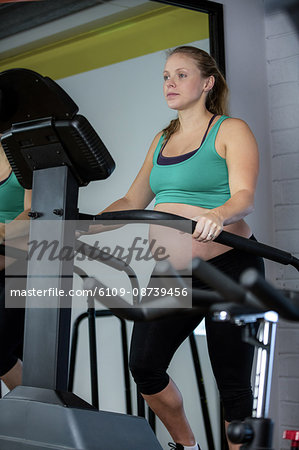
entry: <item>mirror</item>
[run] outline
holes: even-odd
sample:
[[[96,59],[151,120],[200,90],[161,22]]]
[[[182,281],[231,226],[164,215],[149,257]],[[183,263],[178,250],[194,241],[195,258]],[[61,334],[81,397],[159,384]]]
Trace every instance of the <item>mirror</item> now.
[[[209,29],[209,53],[213,56],[217,63],[220,69],[225,77],[225,60],[224,37],[223,14],[223,5],[212,1],[203,0],[194,1],[182,0],[178,1],[166,0],[154,0],[158,2],[183,8],[185,8],[204,13],[208,15]]]

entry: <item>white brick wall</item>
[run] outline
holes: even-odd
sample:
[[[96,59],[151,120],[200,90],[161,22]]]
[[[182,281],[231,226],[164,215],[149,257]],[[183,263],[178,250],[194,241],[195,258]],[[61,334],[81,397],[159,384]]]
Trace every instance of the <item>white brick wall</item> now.
[[[295,256],[299,258],[299,37],[290,18],[286,12],[278,11],[266,15],[265,21],[268,85],[270,108],[270,126],[272,163],[271,167],[274,216],[274,237],[276,246],[290,252]],[[284,450],[290,448],[290,442],[282,439],[283,431],[287,429],[299,429],[299,327],[297,323],[280,321],[278,328],[273,385],[271,399],[271,416],[275,422],[275,431],[273,447],[278,450]],[[299,274],[293,267],[276,265],[276,282],[278,286],[291,289],[299,289]]]

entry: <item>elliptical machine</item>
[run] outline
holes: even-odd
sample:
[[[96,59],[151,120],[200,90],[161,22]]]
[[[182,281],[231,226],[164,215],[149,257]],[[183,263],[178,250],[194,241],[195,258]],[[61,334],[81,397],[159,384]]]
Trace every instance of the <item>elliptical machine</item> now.
[[[51,287],[55,295],[46,294],[41,297],[27,297],[26,303],[23,378],[23,385],[16,388],[0,400],[0,447],[7,450],[34,449],[115,449],[140,450],[147,443],[149,449],[162,450],[160,445],[145,419],[121,414],[99,411],[72,393],[67,392],[71,309],[71,297],[62,295],[72,288],[73,258],[61,258],[53,261],[46,257],[39,260],[36,252],[28,259],[27,289],[35,289],[44,292]],[[29,241],[55,242],[58,253],[67,247],[73,249],[75,241],[75,227],[78,216],[77,201],[79,187],[87,185],[90,181],[105,179],[113,172],[115,163],[100,138],[87,120],[77,113],[79,108],[66,93],[52,80],[27,69],[11,69],[0,74],[1,109],[0,120],[1,141],[10,164],[20,183],[25,189],[33,188]]]

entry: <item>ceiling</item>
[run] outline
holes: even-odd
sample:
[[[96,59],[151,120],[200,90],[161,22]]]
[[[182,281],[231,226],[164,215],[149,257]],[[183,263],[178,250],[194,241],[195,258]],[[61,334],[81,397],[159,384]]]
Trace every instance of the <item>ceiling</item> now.
[[[3,39],[23,31],[25,31],[52,21],[100,4],[107,3],[112,0],[41,0],[37,1],[21,1],[10,3],[0,3],[0,39]]]

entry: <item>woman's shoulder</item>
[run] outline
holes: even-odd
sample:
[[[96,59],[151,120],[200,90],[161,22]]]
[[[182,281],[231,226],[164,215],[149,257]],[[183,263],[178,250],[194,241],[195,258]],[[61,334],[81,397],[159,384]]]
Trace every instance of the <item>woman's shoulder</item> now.
[[[153,143],[158,144],[158,143],[161,139],[162,141],[164,137],[164,133],[163,131],[159,131],[155,136],[153,140]]]
[[[154,153],[158,146],[162,145],[162,143],[164,139],[164,135],[163,131],[159,131],[155,136],[151,144],[150,148],[150,152],[153,153]]]
[[[224,136],[232,137],[232,133],[251,133],[251,131],[249,125],[242,119],[229,116],[222,116],[225,120],[222,121],[220,129],[220,133]]]
[[[155,152],[158,148],[159,147],[161,147],[163,140],[163,133],[162,131],[158,133],[157,133],[153,139],[148,150],[145,161],[150,161],[151,165],[153,164],[153,160]]]

